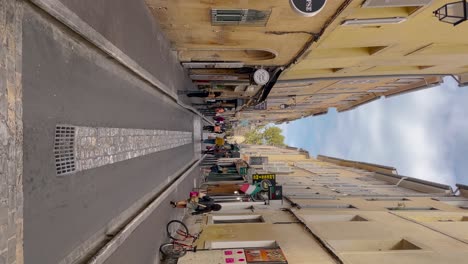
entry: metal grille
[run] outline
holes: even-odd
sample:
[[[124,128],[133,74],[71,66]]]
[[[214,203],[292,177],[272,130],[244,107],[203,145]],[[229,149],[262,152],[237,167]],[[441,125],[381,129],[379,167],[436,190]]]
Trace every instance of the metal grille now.
[[[63,175],[72,173],[76,171],[74,150],[75,144],[75,127],[71,126],[57,125],[55,131],[55,135],[54,154],[55,158],[56,170],[57,175]]]
[[[271,11],[267,10],[242,9],[241,9],[211,9],[212,24],[213,26],[226,25],[236,25],[259,26],[265,26],[267,23],[271,13]]]

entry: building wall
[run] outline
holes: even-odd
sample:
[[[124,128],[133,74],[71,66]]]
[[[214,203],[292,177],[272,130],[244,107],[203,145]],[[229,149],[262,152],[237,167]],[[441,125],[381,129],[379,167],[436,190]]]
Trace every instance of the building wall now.
[[[300,62],[293,67],[282,77],[286,79],[299,79],[325,77],[392,75],[423,74],[459,74],[467,72],[465,60],[468,55],[466,47],[467,41],[465,37],[468,27],[467,23],[454,27],[449,24],[440,22],[433,14],[436,9],[451,1],[445,0],[439,0],[433,1],[428,5],[417,8],[408,6],[398,7],[367,8],[362,5],[363,1],[359,0],[353,0],[326,29],[320,40],[314,43]],[[354,19],[387,18],[402,17],[408,20],[398,24],[374,24],[349,26],[343,25],[343,21]],[[430,34],[426,30],[430,28]]]
[[[414,76],[373,77],[347,78],[341,78],[319,79],[299,81],[295,80],[278,82],[271,91],[268,97],[266,110],[254,110],[248,111],[244,110],[241,114],[241,118],[252,120],[259,120],[264,121],[263,116],[272,121],[289,121],[311,115],[318,115],[327,113],[329,108],[336,108],[338,112],[348,111],[360,106],[378,99],[383,96],[387,97],[400,95],[407,93],[429,88],[438,85],[443,82],[442,77],[436,76]],[[282,109],[280,105],[288,105],[290,108]]]
[[[448,186],[409,180],[411,184],[406,185],[403,181],[379,177],[380,173],[362,169],[357,162],[353,162],[328,158],[332,163],[312,159],[297,165],[314,173],[313,177],[292,178],[284,175],[277,180],[283,184],[284,193],[295,206],[294,213],[311,231],[327,244],[334,253],[345,263],[373,263],[380,261],[391,263],[406,261],[410,263],[444,263],[446,258],[451,261],[459,261],[465,258],[467,242],[465,219],[467,212],[468,199],[451,195]],[[352,208],[343,208],[349,204]],[[370,168],[371,164],[365,164]]]
[[[344,263],[352,263],[356,262],[363,263],[395,263],[399,262],[416,263],[436,263],[459,262],[467,257],[466,231],[459,223],[463,222],[437,222],[452,217],[462,218],[463,213],[444,212],[430,213],[433,220],[421,221],[417,218],[429,214],[425,212],[411,213],[404,212],[400,213],[392,213],[374,208],[368,211],[362,208],[355,210],[332,210],[328,211],[317,209],[301,209],[294,212],[311,231],[325,241],[334,251]],[[366,220],[362,221],[351,220],[357,215]],[[409,242],[415,246],[404,245],[401,240]],[[438,226],[443,226],[447,230],[442,231]],[[450,232],[457,235],[452,236]]]
[[[22,9],[20,1],[6,0],[0,6],[0,263],[13,264],[23,264],[23,201],[22,186],[23,148],[22,97],[22,42],[21,29]]]
[[[265,207],[256,208],[255,212],[240,212],[218,214],[217,213],[212,216],[221,215],[238,215],[247,214],[260,215],[264,218],[264,223],[233,224],[210,224],[210,218],[204,218],[204,223],[202,235],[197,243],[198,247],[202,249],[209,249],[212,242],[223,241],[276,241],[281,248],[289,263],[294,264],[319,263],[335,263],[332,257],[326,253],[312,235],[305,232],[302,224],[294,223],[298,221],[289,213],[282,211],[269,209]]]
[[[455,27],[440,21],[431,13],[450,0],[429,1],[427,5],[374,8],[365,8],[363,0],[328,1],[322,11],[313,17],[304,17],[294,12],[287,1],[211,1],[205,2],[176,0],[172,1],[146,0],[148,6],[172,44],[182,62],[201,61],[215,61],[240,62],[247,66],[267,66],[271,73],[279,66],[287,67],[267,97],[267,110],[256,110],[246,107],[236,116],[236,120],[249,120],[265,125],[272,122],[286,122],[308,116],[325,114],[331,106],[340,112],[350,110],[384,96],[393,96],[434,86],[440,84],[442,76],[461,75],[460,81],[464,84],[468,70],[465,62],[468,57],[467,41],[464,37],[468,31],[468,25],[464,23]],[[254,98],[261,86],[250,86],[248,71],[236,69],[202,69],[189,69],[192,78],[203,88],[230,85],[235,92],[223,92],[220,98]],[[212,9],[252,9],[272,12],[266,25],[213,25],[211,14]],[[344,21],[357,19],[394,18],[405,18],[404,22],[396,24],[376,24],[345,26]],[[360,83],[354,83],[347,78],[360,78]],[[412,77],[413,81],[403,83],[404,77]],[[289,105],[283,110],[280,105]],[[431,28],[431,34],[427,33],[427,28]]]
[[[288,162],[287,156],[283,156],[295,172],[288,174],[277,174],[277,182],[283,186],[283,194],[287,201],[281,208],[289,208],[290,216],[294,216],[293,221],[302,222],[302,232],[296,234],[294,230],[296,224],[270,224],[292,220],[271,220],[270,216],[286,214],[277,204],[273,203],[268,209],[258,206],[251,210],[218,213],[213,216],[234,214],[249,215],[260,215],[265,219],[265,223],[213,225],[209,216],[206,222],[204,242],[211,241],[275,240],[284,251],[289,263],[323,263],[309,256],[321,252],[344,263],[441,263],[453,262],[462,263],[468,256],[468,226],[465,224],[468,218],[468,198],[454,195],[448,186],[405,178],[397,178],[397,173],[382,178],[383,168],[392,173],[396,168],[372,164],[348,161],[324,156],[319,160],[313,158],[305,159],[299,162]],[[262,147],[258,149],[265,156],[274,155],[284,150],[280,148],[266,148]],[[303,254],[291,255],[289,249],[293,244]],[[254,154],[255,146],[248,146],[246,152]],[[289,233],[286,237],[280,230]],[[295,241],[304,241],[296,245]],[[315,247],[318,243],[323,247]],[[304,248],[309,252],[303,253]],[[314,239],[310,239],[312,232]],[[412,183],[406,185],[405,181]]]
[[[344,1],[332,1],[327,4],[322,12],[313,18],[301,17],[294,12],[287,1],[275,0],[266,2],[237,0],[233,1],[208,1],[210,2],[176,0],[172,1],[146,0],[147,3],[156,19],[160,22],[165,33],[179,53],[180,61],[241,61],[249,65],[284,65],[290,62],[300,51],[305,44],[311,39],[313,34],[320,32],[325,23]],[[211,8],[216,9],[233,9],[246,8],[272,11],[266,26],[211,26]]]
[[[250,65],[286,65],[296,57],[301,49],[305,47],[305,51],[281,79],[305,79],[327,77],[368,76],[422,74],[460,74],[468,72],[462,59],[466,54],[466,41],[463,37],[467,31],[467,24],[461,24],[455,28],[448,24],[440,22],[431,13],[449,1],[445,0],[432,1],[429,5],[374,8],[366,8],[361,0],[339,1],[329,1],[321,12],[312,17],[304,17],[294,13],[289,4],[283,1],[271,1],[267,3],[239,1],[223,2],[201,2],[146,0],[147,4],[178,52],[181,61],[240,61]],[[233,9],[246,8],[272,11],[269,19],[265,26],[212,26],[210,12],[212,8],[222,8]],[[354,19],[387,18],[401,17],[407,20],[398,24],[375,24],[356,26],[344,26],[342,21]],[[276,57],[256,60],[251,56],[258,50],[272,52]],[[424,33],[427,28],[431,28],[431,34]],[[308,47],[310,40],[316,41]],[[252,52],[238,52],[246,50]]]

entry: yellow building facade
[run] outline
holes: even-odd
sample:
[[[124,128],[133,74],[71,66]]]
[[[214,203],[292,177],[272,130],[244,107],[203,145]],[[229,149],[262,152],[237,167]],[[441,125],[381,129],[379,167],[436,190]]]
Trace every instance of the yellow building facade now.
[[[290,121],[306,116],[324,114],[331,106],[340,111],[346,111],[384,96],[392,96],[433,86],[439,84],[442,76],[453,75],[463,84],[468,80],[468,67],[466,62],[468,58],[468,22],[455,26],[440,22],[432,13],[450,0],[420,0],[398,1],[368,0],[339,0],[327,1],[324,8],[315,16],[305,17],[294,12],[287,0],[256,1],[252,0],[211,0],[207,1],[185,0],[147,0],[147,5],[169,39],[180,61],[187,69],[190,76],[199,88],[222,92],[220,99],[244,99],[244,106],[238,109],[237,120],[249,120],[261,123]],[[282,69],[277,82],[259,85],[252,81],[253,72],[260,68],[267,69],[272,77]],[[252,106],[265,100],[267,105],[260,110]]]
[[[306,151],[289,148],[279,148],[268,146],[245,146],[242,150],[242,158],[252,163],[257,173],[276,173],[278,183],[283,186],[284,203],[272,203],[268,205],[257,205],[244,209],[215,212],[198,219],[202,224],[203,233],[197,243],[202,253],[189,254],[181,263],[224,263],[222,252],[227,249],[266,248],[280,248],[289,264],[308,263],[425,263],[464,263],[468,257],[468,198],[460,195],[449,186],[398,175],[395,168],[386,166],[346,160],[323,156],[311,158]],[[210,262],[214,256],[218,256],[220,262]],[[466,190],[466,186],[458,185],[463,194]]]
[[[434,16],[433,11],[451,1],[442,0],[426,1],[407,1],[353,0],[336,17],[325,30],[321,38],[312,45],[301,61],[291,68],[283,78],[290,79],[298,79],[329,76],[356,76],[430,74],[441,75],[462,74],[467,72],[466,61],[468,57],[468,40],[465,36],[468,32],[468,24],[461,24],[455,27],[441,22]]]

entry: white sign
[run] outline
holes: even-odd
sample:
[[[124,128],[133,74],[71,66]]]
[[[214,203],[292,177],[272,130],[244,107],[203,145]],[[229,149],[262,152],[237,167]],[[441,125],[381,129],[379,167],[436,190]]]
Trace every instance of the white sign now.
[[[264,85],[268,82],[270,78],[270,74],[266,70],[262,69],[258,69],[254,74],[254,81],[259,85]]]

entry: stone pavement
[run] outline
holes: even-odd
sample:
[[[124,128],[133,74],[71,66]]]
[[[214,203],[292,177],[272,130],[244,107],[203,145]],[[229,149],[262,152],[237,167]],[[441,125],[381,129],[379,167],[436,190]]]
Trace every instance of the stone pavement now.
[[[195,157],[198,159],[200,159],[202,155],[201,153],[202,149],[202,145],[201,141],[203,137],[202,133],[203,121],[201,117],[197,116],[195,116],[193,122],[194,130],[193,128],[194,148]]]
[[[110,128],[76,127],[76,155],[76,170],[79,171],[95,168],[122,161],[174,148],[192,143],[192,132],[180,131],[159,130],[137,129]]]

